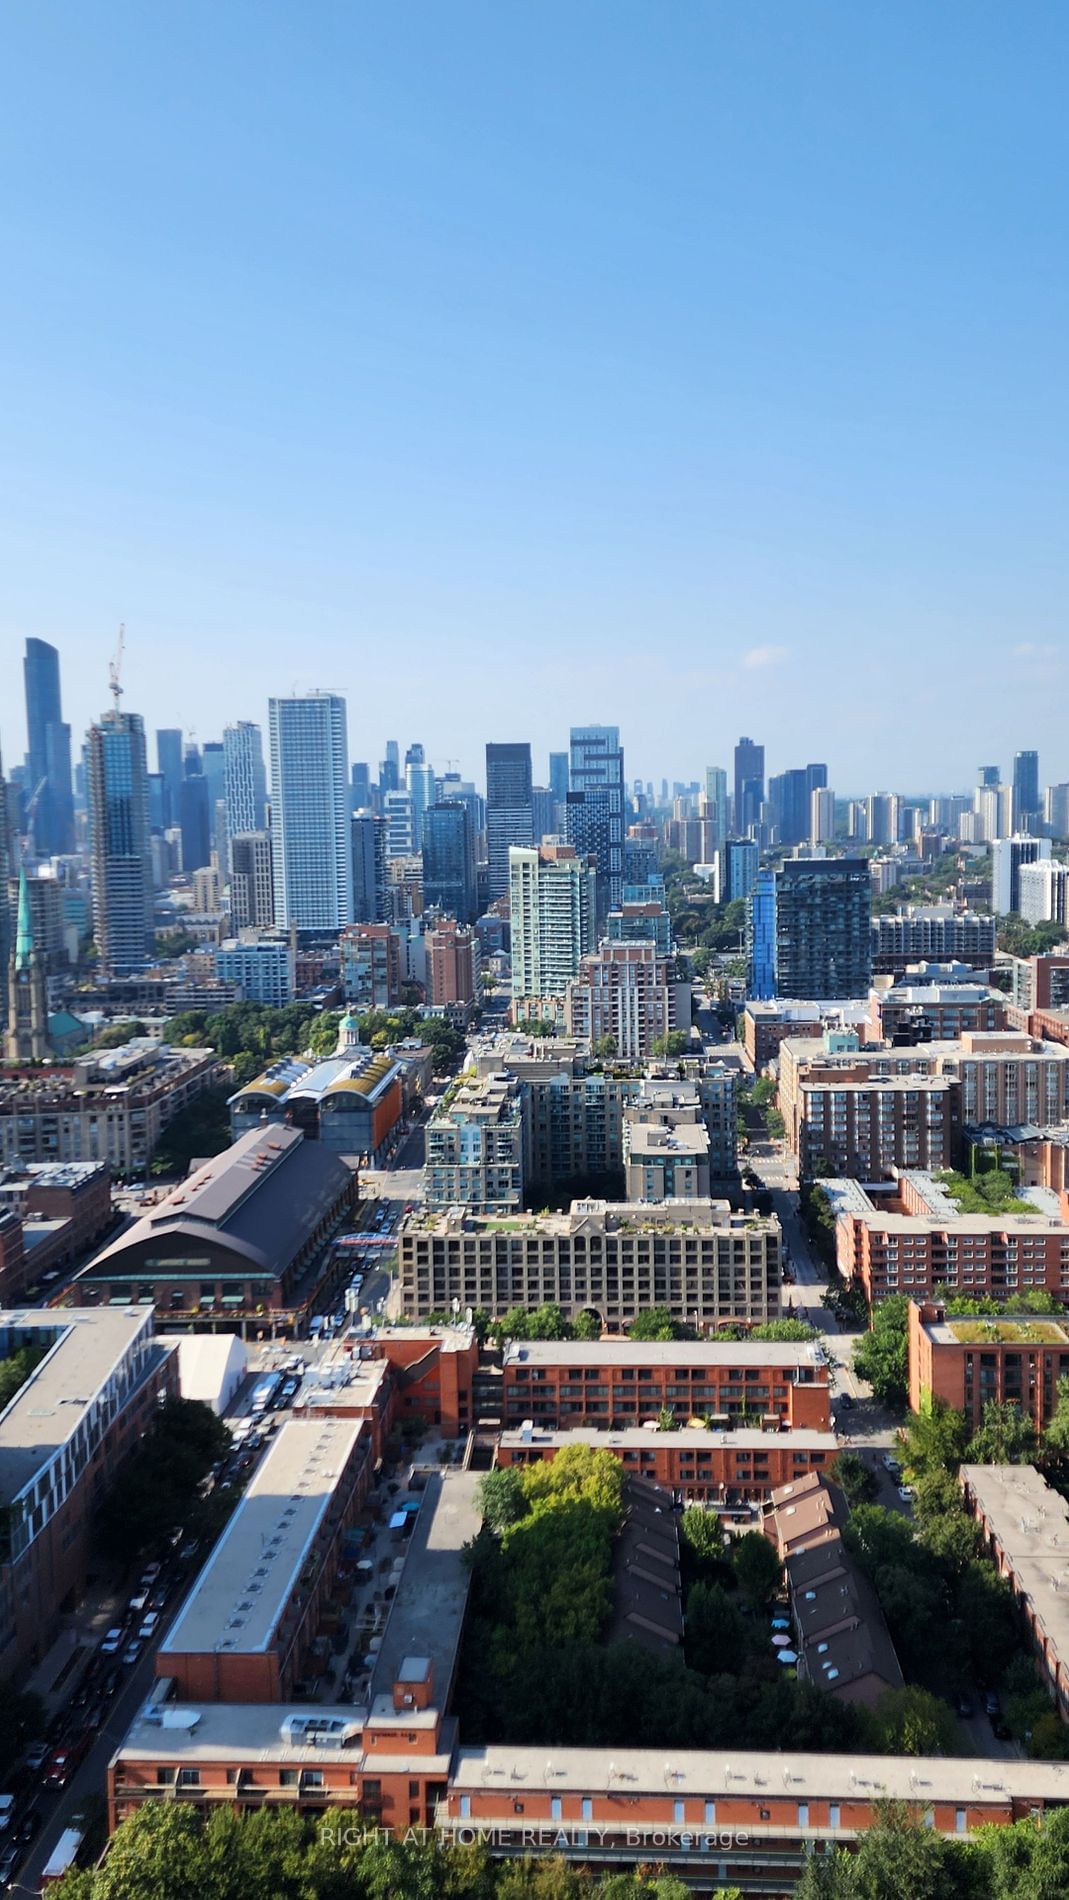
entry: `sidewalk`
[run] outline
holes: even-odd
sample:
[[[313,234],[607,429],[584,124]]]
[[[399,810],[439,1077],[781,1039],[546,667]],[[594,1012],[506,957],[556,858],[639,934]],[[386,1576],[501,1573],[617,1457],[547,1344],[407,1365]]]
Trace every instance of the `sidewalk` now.
[[[49,1720],[67,1703],[95,1652],[102,1635],[118,1617],[125,1604],[125,1596],[117,1589],[117,1579],[111,1578],[108,1582],[100,1581],[88,1590],[78,1609],[64,1618],[59,1635],[36,1670],[25,1685],[27,1690],[40,1698]]]

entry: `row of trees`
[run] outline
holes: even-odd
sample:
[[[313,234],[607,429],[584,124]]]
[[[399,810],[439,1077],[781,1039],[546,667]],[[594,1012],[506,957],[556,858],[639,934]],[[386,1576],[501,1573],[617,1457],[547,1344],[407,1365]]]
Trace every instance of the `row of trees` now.
[[[229,1430],[207,1405],[192,1400],[171,1398],[160,1407],[142,1441],[125,1464],[120,1481],[112,1487],[97,1516],[96,1533],[105,1554],[126,1566],[141,1556],[161,1549],[170,1533],[179,1527],[198,1536],[217,1528],[218,1510],[213,1499],[201,1497],[201,1489],[213,1465],[225,1457],[231,1445]]]
[[[173,1045],[191,1047],[211,1047],[231,1065],[235,1087],[243,1087],[273,1063],[288,1056],[306,1053],[317,1058],[329,1055],[336,1045],[341,1011],[319,1012],[305,1002],[280,1007],[240,1002],[215,1011],[185,1011],[167,1020],[164,1033]],[[417,1008],[367,1011],[359,1017],[361,1039],[376,1050],[414,1035],[433,1047],[436,1072],[445,1072],[464,1049],[464,1037],[452,1025],[437,1017],[423,1017]]]
[[[448,1847],[414,1829],[393,1841],[353,1810],[336,1810],[315,1824],[292,1811],[265,1808],[244,1817],[228,1806],[216,1809],[206,1818],[188,1805],[148,1803],[119,1827],[102,1867],[68,1876],[57,1892],[61,1900],[309,1900],[690,1900],[690,1887],[672,1875],[640,1872],[595,1876],[554,1856],[494,1863],[484,1845]],[[721,1900],[742,1900],[737,1889],[720,1889]]]

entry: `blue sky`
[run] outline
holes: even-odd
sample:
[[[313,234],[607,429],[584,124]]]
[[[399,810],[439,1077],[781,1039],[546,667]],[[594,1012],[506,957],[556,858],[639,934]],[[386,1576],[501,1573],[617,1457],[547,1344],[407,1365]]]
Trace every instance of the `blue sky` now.
[[[485,0],[141,3],[42,0],[5,12],[0,41],[7,83],[0,134],[5,286],[0,322],[4,446],[0,500],[0,739],[12,763],[24,748],[20,650],[30,632],[63,650],[66,711],[78,731],[103,708],[117,621],[127,621],[126,706],[211,738],[228,718],[264,718],[268,693],[321,684],[347,692],[352,756],[377,760],[388,735],[479,773],[485,739],[532,738],[538,772],[572,719],[619,722],[630,775],[694,777],[745,732],[765,740],[770,770],[823,757],[839,791],[966,786],[977,764],[1038,744],[1044,782],[1069,779],[1065,708],[1069,537],[1067,9],[1057,0]]]

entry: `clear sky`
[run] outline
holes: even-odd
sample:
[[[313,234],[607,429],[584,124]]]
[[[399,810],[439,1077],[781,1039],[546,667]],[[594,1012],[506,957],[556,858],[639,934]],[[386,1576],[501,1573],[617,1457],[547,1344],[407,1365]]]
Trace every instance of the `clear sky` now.
[[[3,16],[0,590],[0,739],[12,764],[24,749],[21,643],[32,632],[62,648],[66,713],[78,734],[103,709],[117,622],[127,622],[126,707],[213,738],[230,718],[265,718],[268,694],[318,684],[347,693],[351,755],[377,761],[387,735],[481,776],[483,742],[531,737],[538,776],[572,720],[620,723],[630,776],[693,778],[744,731],[766,742],[769,770],[823,758],[839,791],[964,787],[983,762],[1038,744],[1043,782],[1069,779],[1066,612],[1069,598],[1069,113],[1069,9],[1062,0],[221,0],[23,0]]]

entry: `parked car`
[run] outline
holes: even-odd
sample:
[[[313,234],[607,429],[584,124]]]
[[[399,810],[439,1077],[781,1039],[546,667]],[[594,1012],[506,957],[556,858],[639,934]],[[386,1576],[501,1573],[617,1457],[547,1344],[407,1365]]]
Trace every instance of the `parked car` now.
[[[964,1720],[970,1719],[974,1713],[974,1706],[970,1698],[964,1694],[960,1694],[956,1699],[956,1711],[958,1716]]]
[[[898,1495],[903,1502],[910,1502],[914,1494],[911,1486],[907,1484],[902,1484],[898,1486]]]
[[[49,1752],[47,1743],[39,1740],[33,1743],[25,1752],[24,1761],[27,1768],[33,1771],[39,1770],[43,1765]]]
[[[161,1562],[156,1561],[147,1565],[141,1576],[141,1585],[143,1589],[150,1589],[161,1575],[163,1566]]]
[[[152,1611],[147,1614],[142,1621],[138,1631],[139,1640],[148,1640],[152,1638],[159,1624],[160,1616],[158,1612]]]
[[[882,1463],[885,1470],[892,1472],[898,1469],[898,1462],[893,1453],[888,1452],[882,1455]]]
[[[102,1656],[115,1656],[121,1648],[124,1638],[124,1629],[120,1626],[114,1626],[109,1629],[100,1645],[99,1652]]]
[[[27,1845],[35,1838],[43,1823],[43,1812],[39,1807],[33,1806],[24,1812],[18,1824],[16,1831],[16,1838],[23,1846]]]
[[[135,1617],[140,1615],[146,1610],[148,1599],[148,1589],[144,1588],[131,1598],[128,1605],[128,1612],[130,1616]]]
[[[125,1666],[132,1666],[137,1663],[141,1655],[143,1646],[141,1640],[135,1638],[127,1643],[122,1659]]]
[[[1001,1707],[998,1695],[994,1690],[987,1690],[984,1694],[984,1712],[990,1718],[997,1718],[1001,1713]]]
[[[5,1887],[10,1885],[23,1853],[23,1848],[17,1840],[6,1844],[0,1852],[0,1886]]]
[[[298,1387],[297,1381],[291,1378],[286,1380],[283,1384],[280,1396],[282,1403],[289,1404],[296,1395]]]

